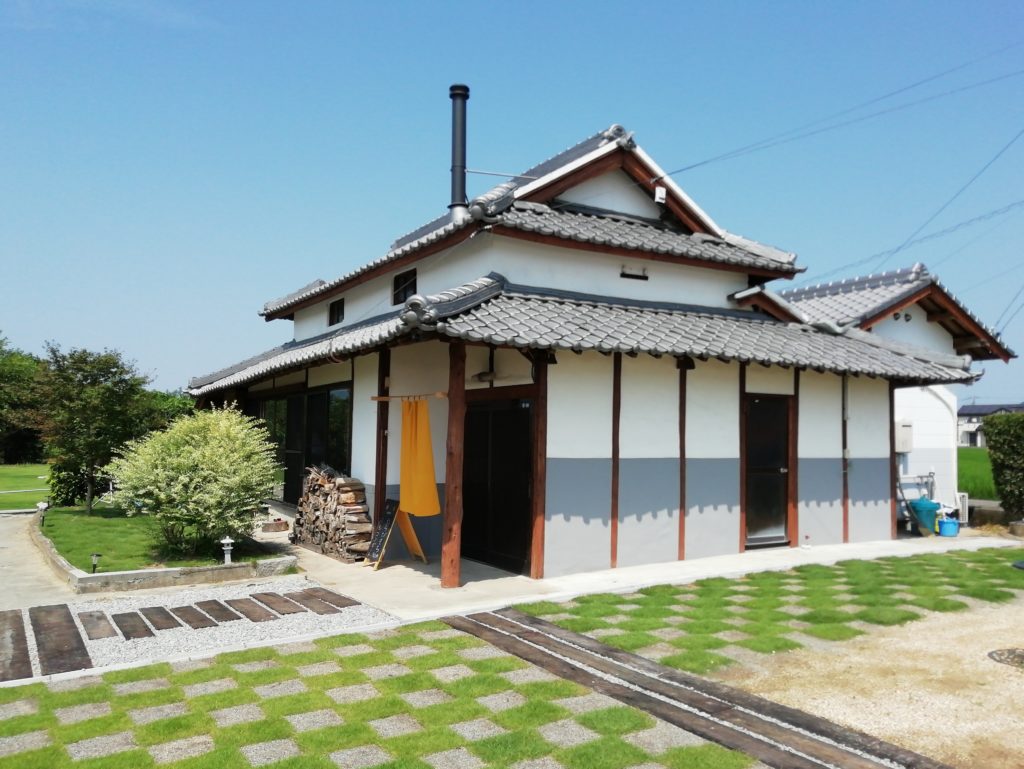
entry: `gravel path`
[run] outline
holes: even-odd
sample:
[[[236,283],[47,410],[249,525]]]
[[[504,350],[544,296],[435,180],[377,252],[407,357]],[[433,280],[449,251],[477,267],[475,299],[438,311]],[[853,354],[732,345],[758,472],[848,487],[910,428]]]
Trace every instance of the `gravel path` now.
[[[186,626],[167,630],[154,631],[153,637],[127,641],[120,637],[89,641],[76,615],[84,611],[101,611],[109,615],[155,606],[174,607],[195,604],[200,601],[242,598],[261,592],[285,593],[315,587],[319,584],[300,576],[290,576],[239,585],[223,586],[196,586],[169,593],[142,595],[137,594],[74,600],[68,603],[95,667],[102,667],[206,657],[230,649],[321,635],[325,636],[372,627],[397,624],[397,618],[380,610],[362,604],[343,609],[336,614],[320,615],[310,612],[288,614],[267,622],[254,622],[244,619],[228,622],[211,628],[195,629]],[[38,659],[34,643],[29,644],[35,674],[39,675]]]

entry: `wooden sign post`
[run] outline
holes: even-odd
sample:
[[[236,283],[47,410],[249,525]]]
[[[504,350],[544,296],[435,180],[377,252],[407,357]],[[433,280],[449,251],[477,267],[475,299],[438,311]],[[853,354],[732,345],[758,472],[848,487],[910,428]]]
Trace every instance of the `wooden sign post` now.
[[[427,563],[427,559],[419,542],[412,524],[407,513],[398,509],[398,500],[388,499],[378,520],[374,521],[374,529],[365,563],[373,566],[374,571],[379,568],[383,560],[386,549],[396,522],[409,553]]]

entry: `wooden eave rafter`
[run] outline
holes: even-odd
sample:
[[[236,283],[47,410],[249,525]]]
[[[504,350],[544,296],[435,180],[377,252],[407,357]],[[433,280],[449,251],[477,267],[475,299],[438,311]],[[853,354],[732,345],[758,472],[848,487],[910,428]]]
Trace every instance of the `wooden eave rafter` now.
[[[930,322],[936,322],[952,336],[956,354],[970,354],[977,360],[999,359],[1008,363],[1012,356],[1008,349],[965,311],[944,291],[937,285],[932,283],[875,313],[860,323],[860,329],[867,330],[892,313],[899,312],[915,304],[921,304]]]
[[[734,300],[738,307],[750,307],[760,311],[780,321],[785,322],[804,323],[805,321],[774,301],[768,296],[764,294],[756,294]]]

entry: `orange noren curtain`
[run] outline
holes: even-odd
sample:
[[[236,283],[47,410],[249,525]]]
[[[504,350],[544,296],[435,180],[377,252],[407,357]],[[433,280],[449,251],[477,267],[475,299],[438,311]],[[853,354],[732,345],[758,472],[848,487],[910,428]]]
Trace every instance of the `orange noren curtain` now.
[[[432,516],[440,514],[440,506],[436,483],[430,429],[428,401],[424,400],[402,401],[402,434],[400,464],[400,496],[399,509],[415,516]]]

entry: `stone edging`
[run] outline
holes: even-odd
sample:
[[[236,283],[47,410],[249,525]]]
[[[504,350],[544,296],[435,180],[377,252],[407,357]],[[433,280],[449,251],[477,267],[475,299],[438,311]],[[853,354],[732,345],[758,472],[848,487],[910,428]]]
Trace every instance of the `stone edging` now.
[[[56,549],[52,543],[41,531],[40,522],[41,513],[36,512],[28,529],[32,540],[59,578],[77,593],[87,593],[145,589],[222,582],[280,575],[297,566],[298,559],[294,555],[226,565],[135,570],[90,574],[70,564]]]

